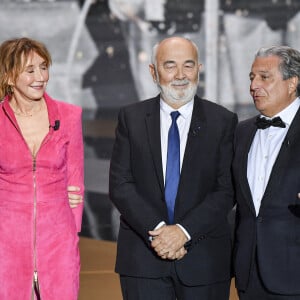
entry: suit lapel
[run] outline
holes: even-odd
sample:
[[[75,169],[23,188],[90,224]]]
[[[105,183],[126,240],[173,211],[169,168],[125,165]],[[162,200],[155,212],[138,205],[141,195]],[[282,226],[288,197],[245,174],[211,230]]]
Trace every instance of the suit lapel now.
[[[182,172],[189,164],[190,166],[189,160],[193,160],[193,153],[195,149],[195,147],[199,145],[200,144],[199,139],[203,139],[204,136],[206,132],[205,128],[207,127],[206,117],[200,100],[196,95],[195,97],[194,105],[193,109],[190,127],[186,146],[185,151],[182,167]]]
[[[195,157],[200,155],[202,151],[206,152],[205,143],[207,131],[206,129],[207,127],[207,123],[203,105],[199,98],[195,96],[194,106],[193,109],[190,127],[184,154],[179,184],[177,198],[179,197],[181,193],[184,189],[184,183],[190,181],[189,177],[193,174],[193,170],[190,169],[194,166],[194,161]],[[197,172],[202,172],[198,168]]]
[[[267,201],[272,198],[272,195],[277,192],[277,189],[281,187],[279,183],[284,172],[281,172],[281,170],[287,167],[286,163],[290,156],[290,152],[293,148],[293,144],[299,139],[300,133],[300,108],[299,108],[292,122],[285,138],[283,142],[271,172],[264,196],[262,201],[261,208],[263,208]]]
[[[250,150],[255,135],[257,130],[257,128],[255,125],[255,121],[256,117],[250,120],[248,126],[246,127],[247,131],[242,133],[244,135],[237,137],[243,139],[243,146],[241,150],[239,151],[242,151],[241,168],[240,179],[241,184],[241,188],[247,200],[247,203],[250,208],[253,212],[255,215],[255,209],[249,184],[247,176],[248,154]]]
[[[155,168],[156,173],[158,180],[162,193],[164,193],[164,185],[163,174],[162,163],[161,148],[160,125],[160,99],[158,95],[152,107],[148,111],[146,114],[145,119],[146,124],[149,147],[151,151]]]

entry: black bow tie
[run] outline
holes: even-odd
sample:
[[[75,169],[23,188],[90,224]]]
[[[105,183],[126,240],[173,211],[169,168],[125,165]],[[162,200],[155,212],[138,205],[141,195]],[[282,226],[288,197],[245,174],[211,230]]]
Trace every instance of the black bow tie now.
[[[267,119],[264,117],[257,117],[256,121],[255,123],[258,129],[265,129],[271,126],[285,128],[286,126],[285,124],[280,117],[276,117],[272,119]]]

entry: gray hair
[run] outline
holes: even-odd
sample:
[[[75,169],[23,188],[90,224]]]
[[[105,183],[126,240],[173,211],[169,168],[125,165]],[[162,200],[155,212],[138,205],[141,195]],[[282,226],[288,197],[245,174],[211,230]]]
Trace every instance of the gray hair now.
[[[156,69],[157,65],[157,51],[159,46],[162,41],[165,41],[163,40],[161,41],[160,41],[154,45],[152,49],[151,62],[155,67]],[[197,45],[191,40],[187,38],[183,37],[180,37],[190,42],[195,48],[197,53],[197,58],[199,55],[199,50]]]
[[[286,80],[293,77],[298,77],[298,83],[296,91],[296,95],[299,96],[300,94],[300,52],[297,50],[287,46],[273,46],[269,47],[263,47],[258,50],[255,56],[256,57],[278,56],[281,61],[279,65],[279,71],[281,72],[283,80]]]

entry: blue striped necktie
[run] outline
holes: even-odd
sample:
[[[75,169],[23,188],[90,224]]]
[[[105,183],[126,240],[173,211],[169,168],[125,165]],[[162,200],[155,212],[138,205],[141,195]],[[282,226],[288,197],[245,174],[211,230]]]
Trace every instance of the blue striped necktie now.
[[[167,162],[166,166],[165,189],[165,198],[168,211],[168,215],[170,224],[173,224],[174,218],[174,209],[180,175],[180,140],[178,128],[176,120],[180,114],[178,111],[174,111],[170,114],[172,119],[172,123],[169,130],[168,137]]]

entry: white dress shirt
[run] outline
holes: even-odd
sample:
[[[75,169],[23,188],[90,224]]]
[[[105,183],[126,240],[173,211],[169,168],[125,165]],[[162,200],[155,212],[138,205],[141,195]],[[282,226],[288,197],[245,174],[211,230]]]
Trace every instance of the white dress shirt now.
[[[193,99],[178,109],[177,110],[180,114],[177,119],[177,124],[179,132],[180,140],[180,171],[181,169],[183,160],[190,126],[193,109],[194,103],[194,99]],[[165,183],[166,167],[167,158],[168,138],[168,134],[172,121],[170,113],[174,111],[174,109],[161,99],[160,102],[160,119],[161,141],[162,162],[163,172],[164,181]],[[180,227],[186,236],[189,241],[191,238],[189,234],[183,226],[179,224],[175,224]],[[161,221],[155,228],[156,229],[160,228],[161,226],[165,225],[165,221]]]
[[[165,181],[166,169],[167,156],[168,142],[168,134],[172,121],[170,113],[176,111],[162,100],[160,100],[160,115],[161,137],[161,143],[162,161],[164,181]],[[188,134],[190,127],[191,120],[194,102],[194,99],[178,109],[180,114],[177,120],[177,124],[179,132],[180,140],[180,171],[181,169],[184,155]]]
[[[300,98],[296,98],[289,106],[273,117],[273,118],[279,116],[287,126],[284,128],[270,126],[268,129],[258,129],[253,140],[248,156],[247,175],[248,180],[256,213],[258,215],[264,193],[274,164],[285,137],[300,105]],[[271,118],[265,117],[269,119]]]

